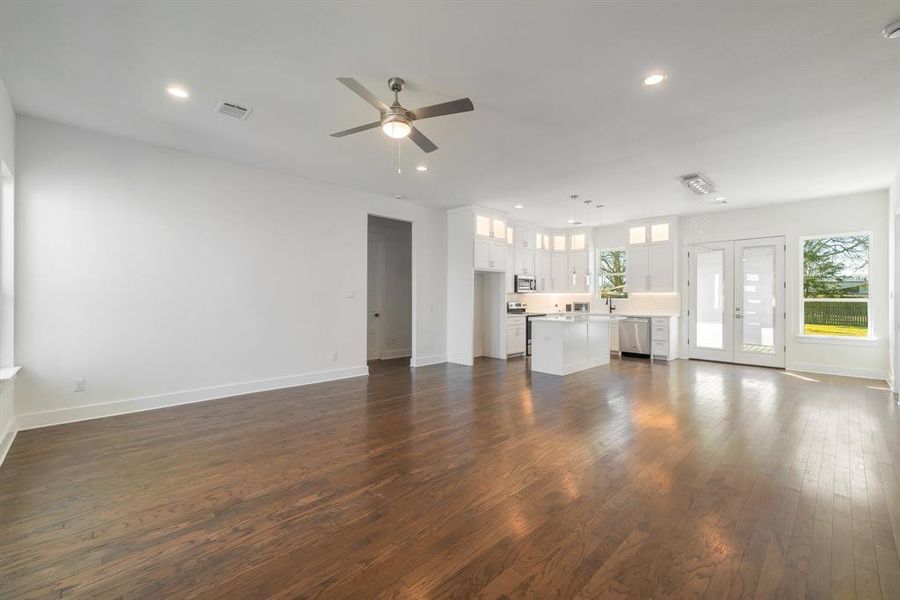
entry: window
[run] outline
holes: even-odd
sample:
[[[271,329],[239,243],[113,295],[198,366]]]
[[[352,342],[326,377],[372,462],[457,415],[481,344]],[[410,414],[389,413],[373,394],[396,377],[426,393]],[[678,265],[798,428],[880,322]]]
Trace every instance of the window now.
[[[626,266],[624,249],[617,249],[606,249],[597,251],[597,262],[598,284],[601,298],[627,298],[626,287]]]
[[[812,336],[868,337],[870,333],[869,324],[869,257],[870,233],[860,233],[801,239],[803,265],[802,334]]]
[[[641,244],[646,243],[646,226],[638,226],[636,227],[629,227],[629,244]]]

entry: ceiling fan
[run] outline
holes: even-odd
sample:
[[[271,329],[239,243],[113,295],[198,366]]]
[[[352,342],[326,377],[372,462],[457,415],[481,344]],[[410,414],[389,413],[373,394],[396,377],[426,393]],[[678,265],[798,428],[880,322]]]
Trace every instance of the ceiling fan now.
[[[413,125],[413,121],[475,110],[469,97],[412,110],[404,108],[399,102],[398,95],[403,89],[404,79],[393,77],[388,80],[388,86],[394,94],[394,102],[389,106],[354,79],[349,77],[339,77],[339,81],[378,110],[380,114],[379,120],[331,134],[332,137],[342,137],[381,126],[384,133],[393,139],[401,139],[407,136],[427,154],[439,148]]]

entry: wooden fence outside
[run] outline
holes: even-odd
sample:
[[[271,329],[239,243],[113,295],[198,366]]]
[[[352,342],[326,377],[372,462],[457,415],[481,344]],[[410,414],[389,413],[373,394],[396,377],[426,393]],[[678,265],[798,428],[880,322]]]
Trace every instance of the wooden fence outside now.
[[[868,327],[868,303],[864,302],[840,301],[816,301],[808,300],[804,302],[805,323],[811,325],[827,325],[861,327]]]

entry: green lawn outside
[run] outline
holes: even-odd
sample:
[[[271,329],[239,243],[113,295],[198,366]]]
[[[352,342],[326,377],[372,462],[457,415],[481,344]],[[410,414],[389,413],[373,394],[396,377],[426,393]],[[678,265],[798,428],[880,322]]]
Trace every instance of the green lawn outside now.
[[[847,336],[860,337],[865,337],[869,334],[866,327],[829,325],[820,325],[806,324],[804,327],[804,334],[809,335]]]

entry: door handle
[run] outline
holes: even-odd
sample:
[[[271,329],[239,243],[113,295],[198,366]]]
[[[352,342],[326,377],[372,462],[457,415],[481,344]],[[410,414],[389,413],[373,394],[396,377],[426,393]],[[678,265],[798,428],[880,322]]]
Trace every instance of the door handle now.
[[[380,317],[380,314],[378,313],[374,313],[374,315],[372,316],[376,317]]]

